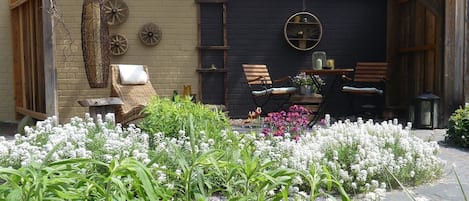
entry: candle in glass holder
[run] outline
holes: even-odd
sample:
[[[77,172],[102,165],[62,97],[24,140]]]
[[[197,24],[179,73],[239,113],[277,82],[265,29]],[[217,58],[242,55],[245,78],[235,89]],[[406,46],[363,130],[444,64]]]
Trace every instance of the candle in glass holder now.
[[[191,85],[184,85],[183,92],[183,96],[190,96],[191,94]]]
[[[322,60],[318,58],[317,60],[316,58],[316,69],[322,69]]]

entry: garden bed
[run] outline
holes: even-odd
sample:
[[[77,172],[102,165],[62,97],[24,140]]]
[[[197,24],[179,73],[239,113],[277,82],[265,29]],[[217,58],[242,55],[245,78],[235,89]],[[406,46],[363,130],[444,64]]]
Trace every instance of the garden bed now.
[[[133,125],[125,128],[119,125],[114,126],[111,118],[96,123],[88,117],[71,119],[70,123],[58,125],[55,117],[39,122],[35,128],[25,128],[26,136],[17,135],[13,141],[0,139],[0,174],[3,182],[0,186],[0,199],[5,199],[14,193],[18,196],[35,196],[40,195],[78,200],[111,198],[118,200],[145,199],[156,200],[204,200],[212,196],[229,199],[279,200],[283,199],[312,200],[319,197],[337,196],[344,200],[356,197],[371,200],[380,200],[387,190],[400,187],[397,181],[409,186],[418,185],[440,178],[444,162],[436,156],[438,149],[436,142],[426,142],[410,134],[408,129],[392,122],[375,123],[371,121],[341,122],[312,129],[305,128],[300,108],[283,113],[269,115],[262,122],[266,124],[242,132],[234,131],[229,128],[218,130],[216,124],[224,125],[229,120],[210,114],[210,125],[202,118],[198,118],[196,114],[204,114],[202,107],[190,112],[184,123],[176,123],[185,127],[174,133],[154,132],[148,133]],[[156,123],[154,119],[146,124],[146,128]],[[18,183],[18,178],[24,178],[23,182]],[[178,114],[177,108],[170,108]]]

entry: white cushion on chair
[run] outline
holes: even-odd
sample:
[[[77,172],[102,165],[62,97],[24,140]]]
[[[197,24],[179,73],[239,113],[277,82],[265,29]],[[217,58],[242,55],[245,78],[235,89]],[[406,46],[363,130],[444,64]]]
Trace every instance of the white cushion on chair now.
[[[251,93],[252,95],[257,96],[262,96],[272,94],[273,90],[272,88],[264,90],[252,91]]]
[[[272,94],[286,94],[293,93],[297,91],[297,88],[293,87],[280,87],[278,88],[271,88],[273,89]]]
[[[254,91],[250,92],[255,96],[261,96],[273,94],[288,94],[296,92],[297,88],[293,87],[280,87],[276,88],[272,88],[263,90]]]
[[[342,90],[344,91],[355,92],[375,93],[379,94],[383,94],[383,90],[378,89],[373,87],[357,87],[347,86],[343,86]]]
[[[145,70],[143,65],[135,65],[119,64],[119,72],[122,85],[123,84],[133,85],[138,84],[146,84],[148,80],[148,76]]]

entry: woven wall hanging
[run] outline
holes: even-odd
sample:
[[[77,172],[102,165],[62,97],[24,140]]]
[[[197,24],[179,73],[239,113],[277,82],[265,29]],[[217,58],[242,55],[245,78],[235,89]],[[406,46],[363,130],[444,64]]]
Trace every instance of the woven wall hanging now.
[[[109,51],[110,49],[108,25],[106,23],[106,16],[103,7],[103,0],[84,0],[83,3],[82,11],[81,34],[84,65],[88,82],[91,88],[103,88],[107,87],[109,72],[110,58]]]

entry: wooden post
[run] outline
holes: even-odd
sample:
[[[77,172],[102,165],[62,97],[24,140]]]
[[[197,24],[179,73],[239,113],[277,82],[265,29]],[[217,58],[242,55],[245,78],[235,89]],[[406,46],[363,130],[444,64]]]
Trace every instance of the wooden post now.
[[[444,77],[443,76],[444,82],[441,107],[443,107],[443,114],[439,122],[446,123],[452,112],[464,103],[464,78],[463,69],[468,67],[464,67],[464,47],[466,34],[465,31],[465,25],[464,21],[466,12],[465,8],[466,0],[446,0],[445,25],[445,45]]]

